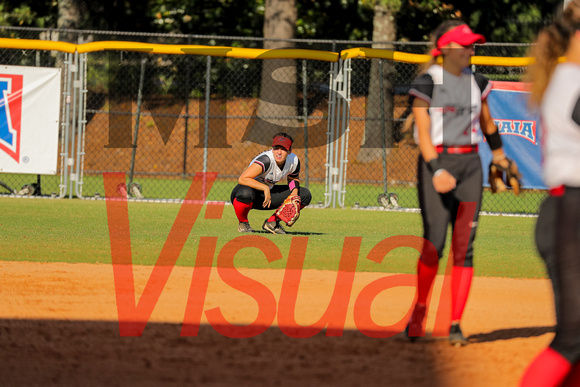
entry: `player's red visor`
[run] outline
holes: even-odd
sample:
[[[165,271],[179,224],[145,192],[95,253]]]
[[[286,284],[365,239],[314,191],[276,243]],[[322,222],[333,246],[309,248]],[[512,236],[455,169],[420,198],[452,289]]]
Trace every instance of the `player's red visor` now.
[[[468,25],[464,24],[453,28],[444,34],[438,39],[437,43],[437,47],[431,51],[432,56],[436,57],[441,55],[441,48],[452,42],[455,42],[463,46],[468,46],[476,43],[480,43],[482,44],[486,42],[485,36],[473,32]]]
[[[290,151],[292,147],[292,141],[289,139],[285,137],[281,136],[278,136],[273,139],[273,142],[272,147],[279,146],[281,146],[288,151]]]

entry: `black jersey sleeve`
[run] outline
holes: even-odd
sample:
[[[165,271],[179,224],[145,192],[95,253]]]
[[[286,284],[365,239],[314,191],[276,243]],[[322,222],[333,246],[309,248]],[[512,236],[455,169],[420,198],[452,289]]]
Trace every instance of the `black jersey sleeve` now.
[[[288,177],[296,179],[298,179],[300,170],[300,160],[298,159],[296,168],[292,173],[288,174]]]
[[[254,163],[260,165],[262,169],[262,173],[263,172],[267,171],[270,167],[270,160],[267,155],[262,155],[254,160]]]
[[[485,100],[489,94],[492,88],[492,83],[484,76],[480,74],[476,73],[475,72],[474,77],[476,82],[481,92],[481,100]]]
[[[574,108],[572,112],[572,120],[577,124],[580,126],[580,96],[579,96]]]
[[[410,96],[409,101],[410,105],[412,105],[415,98],[418,98],[425,101],[425,102],[430,103],[433,95],[434,83],[433,79],[430,74],[424,73],[415,79],[410,88],[409,93]]]

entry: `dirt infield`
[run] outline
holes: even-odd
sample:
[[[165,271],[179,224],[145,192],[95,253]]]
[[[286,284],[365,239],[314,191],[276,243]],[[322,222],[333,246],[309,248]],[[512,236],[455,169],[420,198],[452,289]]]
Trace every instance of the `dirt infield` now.
[[[342,337],[326,337],[323,332],[309,338],[290,338],[275,325],[255,337],[243,339],[229,338],[217,332],[204,315],[198,337],[180,337],[193,268],[175,267],[141,337],[120,337],[112,265],[10,262],[0,261],[0,386],[38,385],[121,385],[125,386],[192,385],[349,385],[450,386],[515,386],[526,365],[552,339],[554,322],[550,289],[548,280],[524,280],[475,277],[462,326],[471,343],[465,348],[452,348],[445,339],[428,337],[411,344],[400,334],[384,339],[366,337],[353,320],[354,301],[362,288],[386,274],[356,273],[344,331]],[[296,321],[303,326],[318,321],[328,306],[336,278],[336,272],[304,271],[296,307]],[[228,323],[244,325],[254,322],[258,312],[257,304],[251,297],[230,287],[212,270],[204,310],[219,307]],[[372,319],[377,324],[387,326],[400,320],[408,310],[414,295],[414,288],[400,287],[380,293],[371,306]],[[243,270],[243,274],[266,285],[278,299],[284,274],[282,270]],[[140,295],[151,271],[151,267],[134,267],[136,292]],[[435,313],[430,313],[426,330],[433,330]],[[439,276],[433,293],[436,299],[442,282]]]

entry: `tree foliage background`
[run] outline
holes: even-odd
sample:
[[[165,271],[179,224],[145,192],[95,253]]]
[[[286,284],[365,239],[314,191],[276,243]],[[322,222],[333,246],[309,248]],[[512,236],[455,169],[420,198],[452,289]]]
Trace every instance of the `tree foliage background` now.
[[[381,0],[296,0],[297,16],[295,38],[310,39],[358,40],[372,40],[374,4],[389,6],[396,3],[398,7],[395,17],[397,40],[416,41],[427,41],[430,31],[443,20],[451,18],[463,18],[476,31],[485,35],[490,42],[530,42],[541,27],[550,20],[561,1],[553,0]],[[0,0],[0,26],[21,26],[55,28],[59,26],[63,6],[68,4],[78,8],[80,14],[72,27],[82,29],[149,32],[157,32],[208,35],[262,37],[265,9],[265,0],[146,0],[136,1],[104,0]]]

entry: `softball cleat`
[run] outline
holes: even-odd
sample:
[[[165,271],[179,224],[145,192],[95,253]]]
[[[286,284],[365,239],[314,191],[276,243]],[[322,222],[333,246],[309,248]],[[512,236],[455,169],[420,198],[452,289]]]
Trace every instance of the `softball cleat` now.
[[[453,323],[451,326],[449,336],[449,340],[451,345],[457,347],[459,347],[464,346],[468,344],[468,340],[463,336],[459,323]]]
[[[422,328],[423,323],[426,313],[426,305],[417,303],[414,309],[411,317],[407,326],[405,330],[406,335],[412,342],[416,340],[419,336],[424,336],[423,327]]]
[[[238,232],[243,233],[253,233],[254,231],[254,229],[250,226],[249,222],[240,222],[238,228]]]

